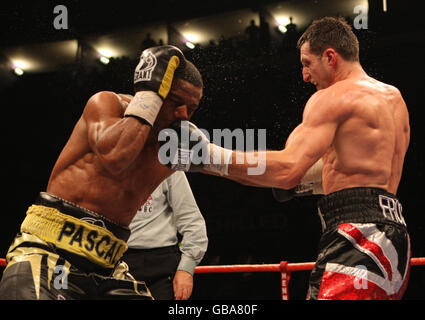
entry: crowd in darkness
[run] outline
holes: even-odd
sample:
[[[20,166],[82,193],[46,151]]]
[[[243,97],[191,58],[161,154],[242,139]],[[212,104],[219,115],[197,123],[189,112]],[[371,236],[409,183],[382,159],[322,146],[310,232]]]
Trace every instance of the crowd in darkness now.
[[[89,67],[78,65],[45,74],[26,74],[1,93],[7,103],[3,106],[2,149],[8,152],[3,158],[2,182],[8,190],[4,194],[0,247],[0,256],[4,256],[8,246],[23,218],[27,207],[46,186],[50,171],[81,113],[88,98],[97,91],[108,90],[123,93],[132,93],[132,74],[138,59],[133,57],[112,58],[109,64]],[[277,42],[252,44],[249,40],[222,39],[216,44],[185,51],[186,57],[198,67],[204,78],[204,97],[192,120],[197,126],[212,132],[213,128],[266,129],[267,149],[282,148],[289,134],[301,120],[303,107],[313,92],[313,87],[303,83],[298,51],[295,44],[299,32]],[[294,262],[314,261],[320,233],[320,222],[315,209],[316,197],[280,204],[273,199],[270,189],[248,187],[216,177],[190,174],[189,179],[199,206],[206,220],[209,239],[209,248],[202,264],[244,264],[279,263],[282,259]],[[412,256],[425,256],[425,249],[414,243],[424,243],[424,221],[419,202],[421,189],[411,187],[424,179],[424,164],[423,127],[419,124],[420,100],[420,84],[407,73],[412,63],[402,49],[397,51],[397,42],[379,40],[389,36],[366,30],[356,30],[361,46],[360,58],[365,69],[371,76],[398,87],[405,98],[411,114],[412,138],[399,193],[413,241]],[[280,299],[280,274],[257,274],[245,273],[233,275],[197,275],[192,299],[222,298],[257,299]],[[291,289],[293,299],[304,299],[308,273],[293,274]],[[412,271],[413,280],[405,297],[420,297],[419,288],[425,286],[425,272]],[[405,50],[415,48],[412,41],[408,46]]]

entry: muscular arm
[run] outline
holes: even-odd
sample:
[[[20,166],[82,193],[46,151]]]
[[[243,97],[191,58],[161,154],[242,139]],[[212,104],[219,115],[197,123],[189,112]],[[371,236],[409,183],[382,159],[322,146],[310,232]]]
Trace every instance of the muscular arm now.
[[[90,98],[83,113],[83,117],[87,126],[88,139],[91,149],[97,156],[106,170],[115,176],[131,165],[143,148],[151,128],[148,124],[144,124],[140,121],[132,117],[123,118],[123,108],[115,94],[111,92],[100,92]]]
[[[229,178],[250,185],[274,187],[285,189],[289,189],[298,185],[310,167],[321,158],[332,144],[338,125],[348,116],[348,108],[340,105],[328,97],[326,91],[322,90],[313,95],[308,102],[305,108],[302,122],[291,134],[284,149],[279,151],[256,151],[249,153],[244,153],[245,161],[241,164],[235,163],[237,152],[233,152],[232,158],[232,162],[229,166]],[[257,175],[248,174],[248,168],[258,167],[256,166],[262,166],[266,169],[263,174]],[[249,164],[247,160],[250,156],[253,159],[259,159],[255,164]]]

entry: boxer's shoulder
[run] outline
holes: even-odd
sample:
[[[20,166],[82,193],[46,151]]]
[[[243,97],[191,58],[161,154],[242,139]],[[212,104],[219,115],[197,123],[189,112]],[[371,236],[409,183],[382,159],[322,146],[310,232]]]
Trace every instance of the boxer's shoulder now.
[[[313,115],[315,119],[339,120],[345,115],[349,114],[350,110],[350,105],[344,103],[343,94],[344,91],[341,91],[333,85],[327,88],[319,90],[312,95],[306,105],[303,118],[308,118]]]
[[[343,97],[351,99],[371,96],[378,97],[385,97],[389,98],[391,97],[398,98],[402,97],[400,91],[394,86],[377,80],[371,77],[368,76],[364,77],[348,79],[339,82],[335,84],[335,90],[339,90],[343,95]]]
[[[98,104],[111,103],[115,103],[121,98],[119,94],[112,91],[99,91],[92,95],[88,100],[87,104]]]
[[[364,106],[378,105],[382,103],[382,98],[388,99],[390,96],[399,94],[398,89],[394,87],[378,81],[370,77],[362,77],[360,78],[351,78],[339,81],[327,88],[322,90],[322,94],[321,99],[328,102],[332,101],[335,106],[340,110],[348,113],[354,111],[359,105]]]
[[[88,100],[84,109],[83,114],[84,118],[102,118],[110,116],[117,117],[121,117],[123,114],[123,108],[122,103],[118,94],[111,91],[101,91],[92,95]]]
[[[365,108],[375,110],[378,112],[384,111],[380,108],[388,109],[388,107],[394,107],[389,109],[394,113],[399,106],[404,105],[404,101],[400,92],[399,89],[394,86],[387,84],[370,77],[364,79],[354,80],[345,93],[341,96],[344,103],[352,106],[357,110],[364,110]]]

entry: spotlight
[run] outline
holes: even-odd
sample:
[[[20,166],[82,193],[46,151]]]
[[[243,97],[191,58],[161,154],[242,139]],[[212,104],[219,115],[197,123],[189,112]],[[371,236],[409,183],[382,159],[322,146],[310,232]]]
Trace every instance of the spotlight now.
[[[288,18],[287,16],[279,16],[275,18],[275,20],[277,25],[277,29],[283,34],[287,32],[288,31],[286,27],[288,24],[292,23],[291,17]]]
[[[21,68],[17,67],[14,68],[14,73],[19,76],[21,76],[25,73],[24,72]]]
[[[106,48],[102,48],[98,50],[99,55],[99,59],[101,63],[106,65],[107,64],[109,63],[112,56],[113,56],[113,51],[110,49]]]
[[[108,49],[103,48],[99,50],[99,53],[103,56],[109,58],[113,56],[113,52],[112,51]]]
[[[193,49],[195,48],[195,46],[192,42],[188,41],[186,41],[185,44],[188,48]]]
[[[19,58],[17,59],[12,59],[11,62],[11,67],[13,71],[17,76],[21,76],[23,75],[25,70],[30,70],[32,66],[30,62],[28,60],[24,59],[19,59]]]
[[[284,25],[280,24],[278,26],[278,30],[282,33],[286,33],[287,31],[287,29]]]
[[[202,38],[200,34],[198,32],[194,32],[188,31],[190,32],[186,32],[182,33],[183,39],[183,41],[188,48],[193,49],[195,48],[195,44],[200,42],[201,38]]]
[[[109,63],[110,61],[110,59],[109,58],[105,56],[101,56],[99,59],[101,63],[105,64],[105,65]]]

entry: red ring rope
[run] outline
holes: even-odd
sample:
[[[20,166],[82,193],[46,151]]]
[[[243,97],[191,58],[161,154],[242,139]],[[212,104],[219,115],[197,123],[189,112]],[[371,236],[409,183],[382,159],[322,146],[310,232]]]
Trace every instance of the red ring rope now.
[[[281,272],[281,296],[282,300],[289,300],[289,283],[292,271],[303,271],[312,270],[315,264],[314,262],[302,263],[288,263],[287,261],[283,261],[278,264],[272,264],[250,265],[229,265],[207,266],[199,266],[195,268],[195,273],[199,274],[206,273],[224,273],[247,272]],[[411,266],[425,265],[425,257],[418,258],[411,258],[410,262]]]
[[[280,264],[268,264],[246,265],[227,265],[205,266],[199,266],[195,268],[195,273],[201,274],[202,273],[224,273],[247,272],[280,272],[282,269],[282,263]],[[307,263],[288,263],[286,267],[286,272],[313,270],[315,263],[313,262],[309,262]],[[425,265],[425,256],[420,258],[411,258],[411,266]]]
[[[278,264],[242,265],[227,265],[205,266],[199,266],[195,268],[195,274],[210,273],[225,273],[248,272],[281,272],[281,296],[282,300],[289,300],[289,282],[292,271],[303,271],[312,270],[315,264],[314,262],[302,263],[288,263],[287,261],[283,261]],[[419,257],[417,258],[411,258],[410,262],[411,266],[416,266],[425,265],[425,257]],[[7,263],[5,259],[0,259],[0,267],[5,267]]]
[[[281,264],[262,264],[260,265],[230,265],[208,266],[199,266],[195,268],[195,273],[220,273],[243,272],[277,272],[281,271]],[[288,263],[286,269],[288,272],[297,271],[301,271],[312,270],[314,266],[313,261],[308,263]],[[411,266],[425,265],[425,257],[418,258],[411,258]],[[0,257],[0,267],[6,267],[6,260]]]

